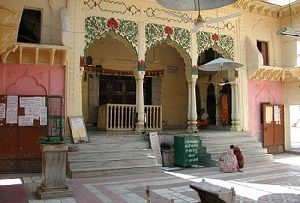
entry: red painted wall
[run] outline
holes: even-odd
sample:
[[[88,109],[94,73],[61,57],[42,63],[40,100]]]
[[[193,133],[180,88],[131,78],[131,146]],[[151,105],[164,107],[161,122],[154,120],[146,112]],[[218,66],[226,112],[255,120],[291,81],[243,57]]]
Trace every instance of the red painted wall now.
[[[262,81],[248,80],[248,84],[249,114],[249,124],[251,135],[256,135],[261,132],[262,132],[261,109],[261,103],[280,104],[282,104],[283,87],[281,83],[266,81]]]
[[[64,67],[59,66],[37,65],[30,65],[8,64],[0,64],[0,94],[5,95],[57,95],[64,96],[64,87],[65,79]]]

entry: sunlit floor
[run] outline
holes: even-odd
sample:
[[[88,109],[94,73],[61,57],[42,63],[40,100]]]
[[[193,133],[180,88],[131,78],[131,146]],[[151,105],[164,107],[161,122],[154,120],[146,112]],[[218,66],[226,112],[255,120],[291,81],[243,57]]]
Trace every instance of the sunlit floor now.
[[[191,184],[200,182],[204,179],[209,183],[230,189],[233,187],[236,193],[236,202],[243,203],[260,203],[265,202],[275,203],[289,202],[300,203],[300,155],[283,153],[274,156],[274,162],[261,162],[256,164],[250,165],[245,164],[245,168],[243,168],[243,172],[229,173],[224,173],[220,172],[218,167],[206,168],[193,168],[156,174],[143,174],[127,176],[110,177],[83,179],[76,179],[68,180],[68,185],[74,192],[72,198],[64,199],[56,199],[56,202],[65,203],[84,202],[128,202],[133,203],[146,202],[145,189],[145,185],[150,185],[152,201],[158,203],[163,202],[170,202],[171,198],[175,199],[175,203],[182,203],[199,202],[198,194],[188,186]],[[45,203],[49,201],[35,200],[36,186],[41,185],[41,179],[38,174],[28,177],[23,175],[21,178],[23,185],[14,185],[17,186],[24,186],[29,203]],[[20,184],[20,179],[15,179],[12,177],[3,178],[2,175],[0,183],[0,189],[5,185],[11,185],[5,187],[13,187],[13,184]],[[12,198],[8,194],[6,198]]]

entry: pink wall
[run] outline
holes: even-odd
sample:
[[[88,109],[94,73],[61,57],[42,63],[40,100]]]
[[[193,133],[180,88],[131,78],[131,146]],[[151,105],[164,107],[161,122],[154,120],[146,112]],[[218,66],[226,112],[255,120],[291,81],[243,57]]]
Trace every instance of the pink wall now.
[[[3,95],[59,95],[64,96],[64,67],[57,66],[39,65],[30,65],[8,64],[0,64],[0,94]]]
[[[279,83],[267,81],[262,81],[248,80],[248,88],[249,110],[249,123],[250,131],[253,136],[262,131],[261,116],[261,112],[260,107],[261,103],[280,104],[282,104],[282,96],[283,90],[282,83]]]

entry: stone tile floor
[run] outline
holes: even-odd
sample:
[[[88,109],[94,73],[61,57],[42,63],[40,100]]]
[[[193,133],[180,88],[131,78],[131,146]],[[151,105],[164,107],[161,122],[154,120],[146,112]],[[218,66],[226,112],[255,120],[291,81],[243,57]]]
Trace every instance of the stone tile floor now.
[[[17,203],[21,202],[38,203],[97,203],[101,202],[134,203],[146,202],[145,187],[150,184],[150,190],[151,198],[153,203],[169,203],[172,197],[176,203],[198,202],[197,192],[189,188],[189,184],[202,181],[203,178],[208,182],[228,188],[234,187],[237,195],[236,202],[243,203],[256,203],[275,202],[279,203],[286,202],[300,202],[300,155],[283,153],[274,156],[274,162],[257,163],[256,165],[246,165],[242,172],[232,173],[221,173],[218,168],[195,168],[172,171],[156,174],[149,174],[129,176],[68,180],[68,185],[74,192],[73,197],[69,198],[45,200],[36,200],[35,189],[41,183],[40,174],[18,174],[23,184],[19,184],[10,186],[1,186],[1,179],[0,182],[0,203],[8,202]],[[0,179],[11,178],[16,177],[16,174],[8,175],[1,174]]]

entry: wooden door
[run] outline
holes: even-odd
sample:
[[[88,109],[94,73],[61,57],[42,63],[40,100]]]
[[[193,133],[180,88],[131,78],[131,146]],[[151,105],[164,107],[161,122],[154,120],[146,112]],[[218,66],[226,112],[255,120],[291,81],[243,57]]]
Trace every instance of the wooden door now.
[[[263,106],[263,147],[273,146],[274,144],[274,134],[273,117],[273,105],[265,104]]]
[[[263,146],[266,147],[284,145],[284,106],[282,105],[276,105],[264,104],[263,107],[263,134],[264,132],[263,139]]]

